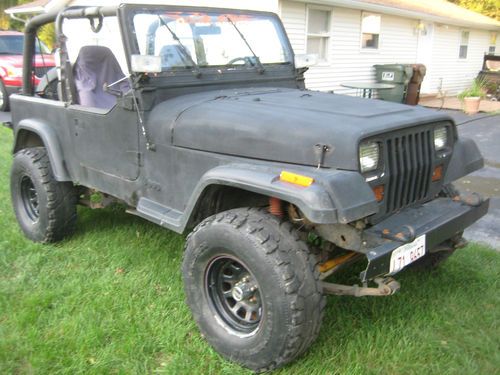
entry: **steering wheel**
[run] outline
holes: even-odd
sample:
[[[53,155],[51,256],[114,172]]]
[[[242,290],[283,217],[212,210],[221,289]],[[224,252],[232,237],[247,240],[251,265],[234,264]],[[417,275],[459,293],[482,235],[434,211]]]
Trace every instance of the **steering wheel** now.
[[[230,60],[226,65],[234,65],[235,62],[242,61],[246,64],[243,65],[248,66],[253,66],[253,64],[251,60],[248,56],[243,56],[245,57],[237,57]]]

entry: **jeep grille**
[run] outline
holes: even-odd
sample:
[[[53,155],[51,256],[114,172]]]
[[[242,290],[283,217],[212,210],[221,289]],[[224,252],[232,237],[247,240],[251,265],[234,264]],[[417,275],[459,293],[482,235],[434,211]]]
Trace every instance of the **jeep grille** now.
[[[392,212],[416,202],[427,199],[429,194],[429,188],[431,180],[433,160],[433,145],[432,130],[428,128],[424,130],[398,136],[394,136],[385,140],[385,146],[387,154],[387,169],[389,176],[386,193],[387,212]]]

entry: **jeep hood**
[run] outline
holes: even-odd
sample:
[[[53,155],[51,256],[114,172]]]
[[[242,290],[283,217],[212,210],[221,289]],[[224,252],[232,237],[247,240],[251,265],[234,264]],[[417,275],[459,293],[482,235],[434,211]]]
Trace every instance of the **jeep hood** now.
[[[324,167],[354,170],[358,168],[358,144],[362,139],[374,135],[420,124],[444,120],[452,121],[450,117],[424,108],[334,94],[288,89],[247,89],[243,92],[227,90],[182,96],[162,103],[155,108],[150,118],[152,123],[161,121],[165,126],[165,119],[171,118],[169,132],[170,140],[175,146],[229,155],[273,161],[314,166],[318,165],[320,154],[317,145],[327,145],[330,151],[324,155]]]

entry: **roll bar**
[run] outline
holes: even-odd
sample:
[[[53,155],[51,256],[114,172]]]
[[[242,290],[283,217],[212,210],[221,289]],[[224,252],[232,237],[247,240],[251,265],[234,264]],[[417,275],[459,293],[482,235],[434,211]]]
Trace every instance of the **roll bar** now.
[[[63,73],[66,66],[67,59],[66,38],[62,31],[62,25],[64,18],[72,19],[81,18],[88,18],[92,25],[95,18],[102,20],[103,17],[116,15],[118,6],[107,6],[103,7],[72,7],[54,10],[48,13],[36,16],[26,23],[24,42],[23,72],[23,83],[22,94],[32,96],[34,92],[32,77],[32,69],[33,59],[35,52],[35,47],[36,35],[39,28],[51,22],[55,22],[56,32],[56,36],[61,52],[61,68]],[[99,26],[92,26],[96,30]]]

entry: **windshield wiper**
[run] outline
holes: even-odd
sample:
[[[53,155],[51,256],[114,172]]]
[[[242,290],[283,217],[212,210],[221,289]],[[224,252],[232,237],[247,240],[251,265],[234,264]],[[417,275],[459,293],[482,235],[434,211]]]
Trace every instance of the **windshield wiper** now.
[[[259,74],[263,74],[265,70],[265,69],[261,62],[259,58],[255,53],[252,48],[243,34],[229,16],[225,15],[227,19],[238,33],[249,49],[253,56],[257,65],[257,70]]]
[[[183,44],[180,39],[176,34],[168,25],[163,18],[159,15],[158,16],[161,24],[166,27],[166,28],[170,33],[174,39],[179,45],[181,47],[182,51],[184,54],[190,61],[194,70],[193,72],[198,79],[201,75],[201,72],[198,65],[193,59],[189,51]]]

